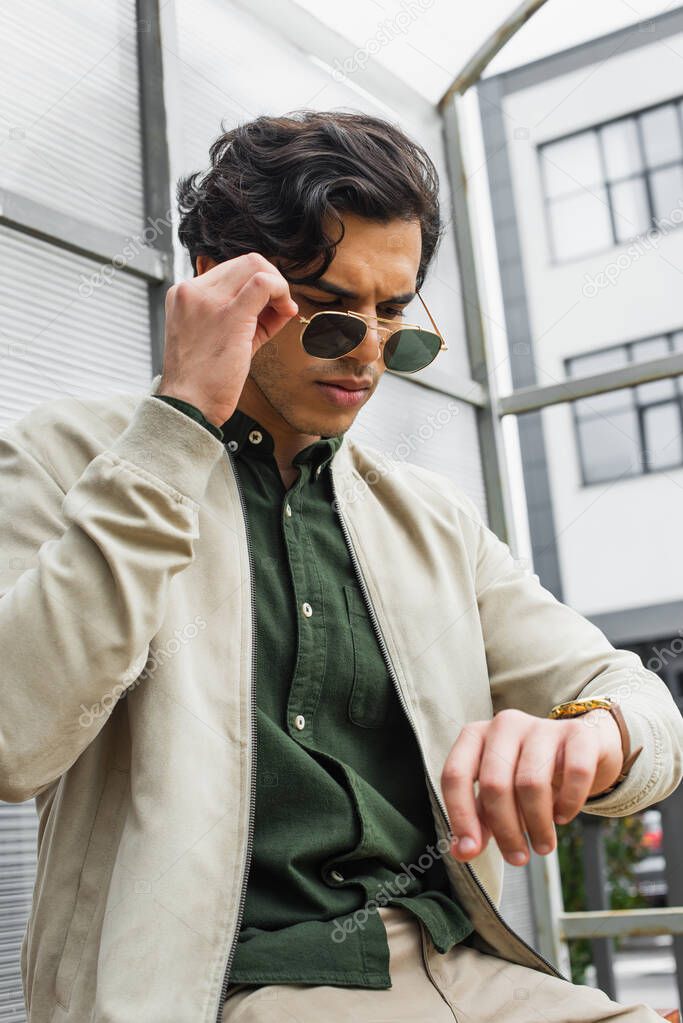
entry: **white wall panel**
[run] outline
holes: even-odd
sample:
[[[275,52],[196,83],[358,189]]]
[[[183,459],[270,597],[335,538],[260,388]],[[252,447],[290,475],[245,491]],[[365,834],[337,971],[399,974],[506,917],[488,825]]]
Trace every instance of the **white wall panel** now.
[[[143,208],[137,70],[135,0],[116,0],[87,4],[77,0],[15,0],[2,4],[2,33],[0,37],[0,185],[66,213],[125,234],[142,226]]]
[[[101,274],[102,265],[0,225],[0,427],[22,415],[42,401],[66,395],[81,397],[146,388],[151,378],[147,289],[144,282],[118,270],[109,282],[95,286],[98,280],[110,280]]]
[[[485,501],[475,415],[472,407],[447,395],[413,384],[404,378],[385,372],[372,398],[360,411],[349,433],[358,442],[376,448],[395,460],[412,462],[453,479],[484,513]]]

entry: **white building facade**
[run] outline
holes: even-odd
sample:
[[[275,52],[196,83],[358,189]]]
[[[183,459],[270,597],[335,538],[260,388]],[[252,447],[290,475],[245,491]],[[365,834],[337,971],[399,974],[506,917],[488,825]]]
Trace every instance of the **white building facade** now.
[[[478,90],[513,386],[517,388],[555,385],[574,377],[585,377],[683,351],[683,13],[680,9],[480,82]],[[680,700],[683,669],[683,548],[679,528],[683,511],[683,379],[681,375],[555,405],[517,417],[534,564],[543,585],[598,625],[615,645],[636,648],[647,665],[664,677]]]

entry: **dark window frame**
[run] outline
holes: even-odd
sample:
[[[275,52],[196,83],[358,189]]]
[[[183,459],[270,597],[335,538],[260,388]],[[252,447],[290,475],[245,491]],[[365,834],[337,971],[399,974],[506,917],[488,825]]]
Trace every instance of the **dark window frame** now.
[[[603,414],[599,412],[593,415],[581,415],[577,409],[577,401],[571,401],[573,427],[579,461],[582,487],[612,483],[620,479],[627,480],[683,467],[683,449],[680,461],[666,466],[652,466],[649,459],[644,420],[646,410],[665,405],[677,405],[681,430],[683,435],[683,375],[665,379],[673,381],[674,393],[672,397],[646,401],[638,398],[637,384],[607,392],[611,394],[626,392],[624,407],[629,407],[635,412],[638,431],[639,462],[634,471],[617,473],[599,478],[587,478],[587,463],[580,426],[585,420],[602,418]],[[674,347],[674,337],[683,333],[683,327],[666,332],[661,332],[612,345],[604,346],[563,358],[565,377],[572,378],[572,363],[604,353],[622,350],[626,352],[626,364],[636,364],[644,359],[633,357],[634,347],[644,342],[663,339],[667,342],[669,356],[683,349]],[[583,402],[591,399],[576,399]]]
[[[536,153],[542,187],[545,228],[550,261],[554,265],[563,265],[590,257],[615,247],[630,244],[650,230],[658,228],[658,220],[655,213],[651,181],[652,174],[673,167],[683,167],[683,94],[616,117],[548,139],[536,146]],[[559,197],[549,197],[546,174],[547,169],[543,156],[544,150],[548,147],[573,138],[591,134],[596,135],[602,178],[595,186],[605,190],[612,238],[609,244],[599,249],[591,249],[581,254],[560,258],[557,254],[551,214],[551,208],[554,202],[586,191],[585,187],[580,185]],[[650,166],[647,160],[641,122],[642,118],[653,111],[669,107],[674,109],[681,143],[681,157]],[[606,128],[625,121],[634,121],[639,154],[642,170],[614,177],[608,176],[602,132]],[[647,228],[623,239],[618,239],[612,190],[613,186],[632,180],[643,180],[649,221]],[[681,226],[682,221],[673,227]]]

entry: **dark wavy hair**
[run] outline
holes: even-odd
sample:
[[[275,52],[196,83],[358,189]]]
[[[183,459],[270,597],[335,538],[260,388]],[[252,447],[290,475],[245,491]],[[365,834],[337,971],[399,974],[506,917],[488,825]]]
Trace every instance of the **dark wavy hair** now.
[[[196,276],[196,256],[203,253],[218,262],[255,250],[269,259],[287,257],[287,279],[299,283],[312,281],[326,272],[344,233],[340,215],[347,211],[383,224],[395,218],[421,222],[422,248],[416,286],[421,287],[444,230],[439,211],[437,170],[426,152],[398,127],[382,119],[361,113],[303,109],[281,116],[261,116],[225,132],[210,145],[210,168],[179,178],[176,193],[180,215],[179,239],[189,252]],[[297,279],[294,275],[310,263],[317,269]],[[329,232],[329,222],[337,222],[341,231],[335,239]]]

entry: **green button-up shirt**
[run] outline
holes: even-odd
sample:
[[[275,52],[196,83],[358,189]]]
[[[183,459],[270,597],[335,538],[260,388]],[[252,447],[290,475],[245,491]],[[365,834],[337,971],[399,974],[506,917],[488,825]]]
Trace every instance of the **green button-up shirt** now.
[[[275,461],[272,435],[258,422],[238,409],[221,428],[209,425],[233,455],[237,478],[244,496],[252,555],[256,607],[257,765],[253,851],[241,929],[230,973],[231,983],[299,983],[390,988],[388,943],[377,905],[402,905],[422,919],[436,948],[443,953],[473,932],[472,924],[452,896],[439,850],[419,748],[384,661],[333,504],[330,462],[343,441],[343,434],[314,441],[292,459],[300,477],[286,489]],[[202,412],[174,399],[173,403],[202,423]]]

